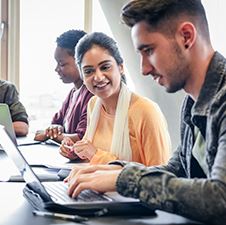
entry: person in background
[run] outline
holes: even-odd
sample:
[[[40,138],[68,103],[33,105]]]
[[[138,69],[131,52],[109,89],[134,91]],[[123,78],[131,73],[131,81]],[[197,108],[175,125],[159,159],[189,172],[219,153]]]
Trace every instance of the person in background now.
[[[208,24],[204,8],[200,0],[132,0],[122,8],[122,19],[131,29],[131,34],[134,46],[139,53],[141,61],[142,73],[146,76],[151,75],[160,85],[165,87],[167,92],[172,93],[184,89],[187,94],[183,104],[181,118],[181,142],[166,166],[152,167],[147,167],[133,163],[113,162],[118,165],[105,165],[85,168],[70,176],[65,180],[69,182],[69,195],[75,197],[84,189],[91,189],[101,192],[112,191],[116,190],[124,196],[137,198],[153,209],[159,209],[174,213],[209,224],[225,224],[226,218],[226,59],[218,52],[213,49],[210,39]]]
[[[130,91],[124,81],[125,79],[123,61],[116,43],[112,38],[101,32],[94,32],[85,36],[81,39],[76,47],[76,61],[79,68],[85,84],[88,90],[95,95],[90,100],[88,104],[87,115],[88,121],[86,133],[83,139],[75,143],[72,149],[79,158],[87,160],[91,164],[105,164],[112,160],[118,159],[132,161],[140,162],[146,165],[153,165],[166,164],[168,160],[170,153],[171,144],[167,128],[166,120],[157,104],[150,100],[140,96]],[[73,145],[66,139],[62,140],[61,151],[63,155],[69,150],[64,144],[69,145]]]
[[[57,63],[55,70],[59,76],[60,79],[65,83],[73,83],[74,87],[70,91],[68,95],[64,101],[60,110],[54,115],[50,126],[43,131],[37,131],[35,136],[35,140],[44,141],[50,138],[60,143],[65,136],[70,136],[73,141],[75,142],[82,139],[86,129],[87,104],[89,100],[92,95],[87,89],[83,82],[76,65],[74,57],[75,51],[75,47],[77,43],[86,33],[81,30],[69,30],[59,36],[56,40],[57,46],[55,50],[54,56]]]
[[[26,136],[28,133],[29,129],[28,120],[28,116],[26,112],[25,108],[21,102],[19,100],[19,94],[15,86],[15,85],[8,81],[2,80],[0,80],[0,103],[4,103],[8,105],[13,123],[13,125],[15,132],[16,136],[20,137],[22,136]]]

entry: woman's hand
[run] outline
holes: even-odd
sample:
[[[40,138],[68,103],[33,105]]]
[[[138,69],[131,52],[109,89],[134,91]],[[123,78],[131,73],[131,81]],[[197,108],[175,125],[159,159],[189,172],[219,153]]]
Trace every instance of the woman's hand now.
[[[37,130],[35,134],[34,140],[39,141],[45,141],[49,139],[45,134],[45,131],[43,130]]]
[[[78,157],[74,152],[72,148],[74,143],[71,139],[72,138],[66,137],[65,136],[61,143],[61,145],[59,151],[61,155],[72,160],[78,158]]]
[[[55,124],[51,125],[47,128],[44,130],[40,130],[36,131],[36,133],[34,139],[34,140],[39,141],[45,141],[49,139],[52,139],[58,141],[56,142],[60,142],[61,141],[63,137],[63,133],[64,129],[63,126]]]
[[[84,159],[88,159],[90,161],[95,154],[97,150],[96,149],[92,144],[90,141],[86,140],[80,140],[82,141],[77,141],[73,146],[73,150],[74,152],[79,158]]]
[[[60,135],[61,137],[64,130],[63,126],[57,124],[53,124],[49,126],[45,131],[46,138],[47,137],[51,139],[57,139]]]

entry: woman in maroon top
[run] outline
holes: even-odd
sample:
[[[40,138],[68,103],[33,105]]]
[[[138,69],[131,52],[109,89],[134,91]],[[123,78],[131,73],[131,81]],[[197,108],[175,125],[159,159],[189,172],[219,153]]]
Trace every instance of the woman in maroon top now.
[[[54,56],[57,63],[56,69],[55,70],[58,74],[61,80],[65,83],[74,83],[74,86],[63,103],[61,109],[55,114],[53,118],[50,126],[43,131],[37,131],[35,136],[35,140],[44,141],[50,138],[60,143],[65,136],[69,136],[73,141],[81,140],[86,130],[87,104],[89,100],[92,95],[86,88],[80,76],[79,71],[76,65],[74,57],[75,51],[75,47],[78,42],[86,33],[80,30],[70,30],[63,33],[56,39],[57,45]]]

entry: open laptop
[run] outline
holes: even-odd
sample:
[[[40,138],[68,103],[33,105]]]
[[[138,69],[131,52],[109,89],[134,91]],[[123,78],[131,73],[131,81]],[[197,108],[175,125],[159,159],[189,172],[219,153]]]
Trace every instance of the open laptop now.
[[[16,139],[16,135],[13,126],[13,124],[11,116],[8,105],[4,103],[0,103],[0,125],[3,125],[5,128],[10,137],[15,144],[20,146],[25,145],[27,145],[39,143],[41,142],[33,140],[33,138],[29,137],[21,138],[18,140]]]
[[[2,125],[0,128],[0,143],[3,147],[5,151],[8,155],[13,161],[19,170],[25,181],[26,185],[24,189],[24,195],[35,208],[41,210],[45,209],[51,211],[90,216],[91,215],[100,215],[104,214],[109,215],[147,215],[152,216],[156,213],[151,209],[144,206],[137,199],[129,198],[124,197],[115,192],[110,192],[105,194],[101,194],[88,190],[83,191],[76,199],[70,198],[67,194],[67,185],[63,182],[41,182],[22,154],[17,147],[12,141]]]
[[[0,124],[4,126],[7,132],[14,143],[17,144],[17,142],[15,132],[13,126],[11,117],[8,105],[3,103],[0,103]]]

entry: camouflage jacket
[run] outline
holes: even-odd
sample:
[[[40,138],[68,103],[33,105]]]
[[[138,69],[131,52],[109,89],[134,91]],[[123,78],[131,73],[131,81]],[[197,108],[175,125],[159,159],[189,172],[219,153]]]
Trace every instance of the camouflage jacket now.
[[[117,191],[125,196],[139,198],[141,201],[155,209],[159,209],[178,214],[203,222],[214,224],[226,224],[226,59],[216,52],[213,57],[209,66],[204,83],[196,103],[188,95],[185,99],[182,110],[181,119],[181,143],[166,166],[152,167],[147,167],[133,163],[127,163],[118,178],[117,183]],[[199,128],[205,139],[205,152],[206,162],[208,166],[208,174],[204,173],[198,163],[192,156],[192,150],[194,143],[194,136],[193,132],[194,124]]]

